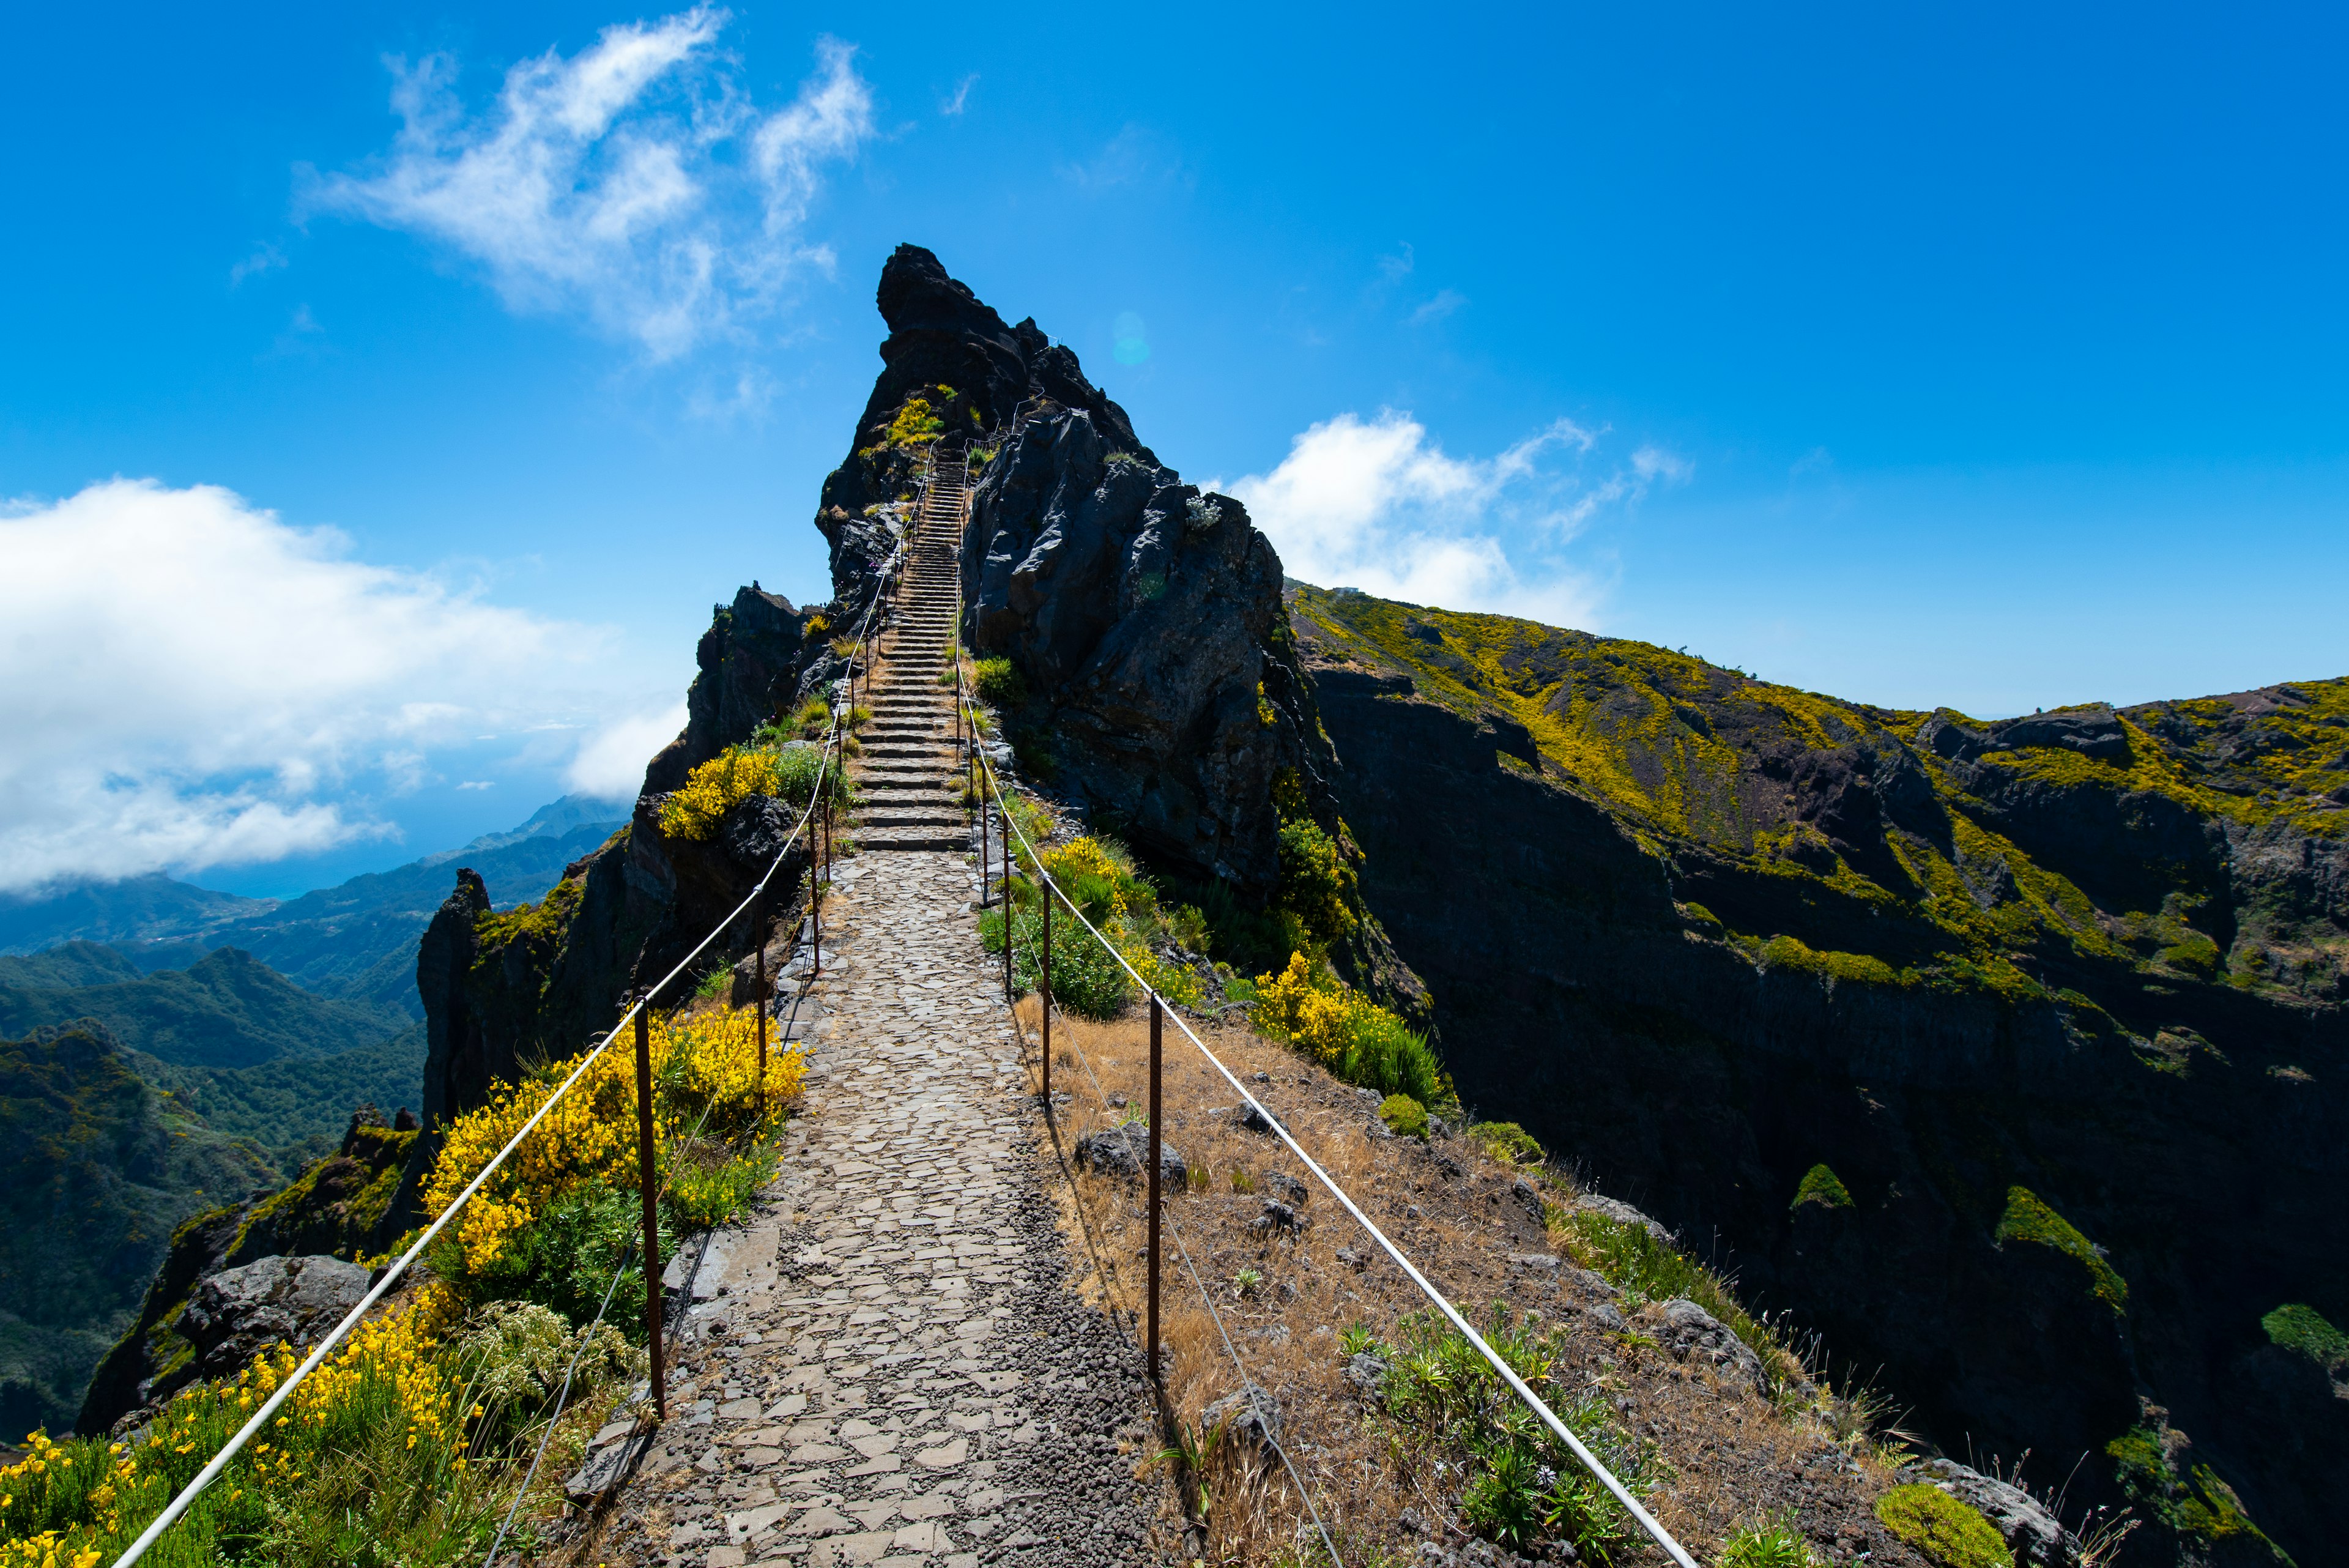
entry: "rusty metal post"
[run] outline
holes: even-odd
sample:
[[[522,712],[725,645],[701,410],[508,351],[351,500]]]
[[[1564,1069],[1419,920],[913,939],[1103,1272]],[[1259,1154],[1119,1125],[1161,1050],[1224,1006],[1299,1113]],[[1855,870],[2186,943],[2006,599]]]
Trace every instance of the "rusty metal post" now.
[[[1000,836],[1002,851],[1002,888],[1006,919],[1004,954],[1004,993],[1008,1006],[1014,1001],[1012,934],[1015,908],[1011,893],[1011,859],[1010,842],[1011,833],[1008,809],[999,777],[997,784],[997,805],[1006,820],[1005,831]]]
[[[1043,1069],[1043,1090],[1045,1115],[1050,1116],[1051,1015],[1050,965],[1052,890],[1039,861],[1039,881],[1042,905],[1042,934],[1040,972],[1041,1026]]]
[[[823,891],[825,882],[817,876],[817,866],[812,858],[810,876],[811,919],[813,935],[811,980],[821,979],[822,948],[821,907]],[[822,817],[824,822],[830,821],[828,801]]]
[[[657,1226],[656,1175],[648,1021],[651,1000],[649,992],[641,998],[636,1012],[635,1035],[639,1144],[639,1172],[642,1199],[643,1251],[647,1295],[646,1314],[651,1386],[657,1420],[666,1421],[666,1399],[662,1352],[662,1289]]]
[[[979,812],[982,831],[981,877],[981,908],[990,907],[991,902],[988,884],[992,872],[989,831],[989,808],[984,794],[983,782],[980,787]]]
[[[1160,1000],[1154,990],[1150,1001],[1150,1058],[1148,1166],[1148,1285],[1146,1333],[1148,1376],[1154,1386],[1160,1381],[1159,1323],[1161,1220],[1161,1149],[1162,1012]]]
[[[760,1114],[764,1116],[767,1065],[768,993],[765,952],[768,925],[763,890],[753,909],[752,928],[755,951],[756,1014],[758,1033],[758,1087],[757,1099]]]

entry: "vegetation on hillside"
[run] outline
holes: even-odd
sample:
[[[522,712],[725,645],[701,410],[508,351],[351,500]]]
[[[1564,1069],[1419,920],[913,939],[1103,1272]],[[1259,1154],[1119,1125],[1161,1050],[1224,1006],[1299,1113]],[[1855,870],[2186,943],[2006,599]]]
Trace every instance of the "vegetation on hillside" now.
[[[233,1462],[148,1559],[161,1563],[392,1562],[438,1563],[481,1560],[569,1374],[573,1401],[539,1486],[543,1496],[642,1364],[643,1268],[634,1248],[639,1207],[632,1056],[618,1048],[598,1059],[559,1109],[540,1124],[435,1246],[430,1278],[356,1334],[294,1396],[283,1422]],[[296,1363],[282,1347],[233,1378],[182,1390],[137,1446],[35,1437],[29,1458],[0,1473],[0,1568],[93,1563],[111,1558],[209,1459]],[[734,1214],[772,1170],[777,1138],[803,1078],[801,1053],[771,1041],[763,1083],[751,1013],[718,1007],[654,1023],[656,1166],[665,1234],[699,1231]],[[574,1064],[553,1063],[454,1122],[427,1184],[426,1209],[438,1214],[523,1123]]]
[[[273,1061],[326,1056],[379,1043],[410,1027],[411,1020],[401,1012],[315,996],[242,950],[227,947],[205,953],[186,967],[142,974],[129,960],[110,949],[78,943],[32,958],[0,958],[0,1036],[14,1037],[83,1017],[98,1018],[121,1044],[174,1065],[234,1069]]]
[[[1757,964],[1804,968],[1837,981],[1990,991],[2016,999],[2051,995],[2033,976],[2053,958],[2092,971],[2113,966],[2298,994],[2342,991],[2349,941],[2317,912],[2282,903],[2250,909],[2237,930],[2207,922],[2209,870],[2188,857],[2116,869],[2092,834],[2172,815],[2260,832],[2290,830],[2326,843],[2349,836],[2349,679],[2292,682],[2242,696],[2145,704],[2110,713],[2111,740],[2082,748],[2043,735],[2006,751],[1991,746],[1991,727],[1960,714],[1878,709],[1770,683],[1678,651],[1498,616],[1457,613],[1298,585],[1289,592],[1292,615],[1326,660],[1408,674],[1413,697],[1522,730],[1530,754],[1508,753],[1512,765],[1599,802],[1659,854],[1685,848],[1729,857],[1747,873],[1783,884],[1774,908],[1843,911],[1822,927],[1876,934],[1864,951],[1833,950],[1783,930],[1745,929],[1691,905],[1690,923],[1744,946]],[[2075,826],[2052,836],[2033,826],[2039,806]],[[2065,710],[2106,722],[2106,709]]]
[[[99,1026],[84,1024],[0,1044],[0,1441],[37,1428],[70,1426],[93,1366],[129,1324],[175,1228],[194,1211],[270,1186],[276,1174],[262,1150],[249,1142],[223,1137],[139,1078],[126,1052]]]

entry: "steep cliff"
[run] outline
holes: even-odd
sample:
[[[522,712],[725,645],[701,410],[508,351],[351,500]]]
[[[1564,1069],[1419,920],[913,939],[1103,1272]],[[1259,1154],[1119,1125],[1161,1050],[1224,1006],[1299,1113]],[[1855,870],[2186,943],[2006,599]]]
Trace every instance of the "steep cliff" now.
[[[1296,586],[1289,607],[1339,758],[1338,801],[1365,851],[1364,894],[1433,989],[1463,1096],[1509,1113],[1690,1236],[1716,1236],[1748,1292],[1821,1329],[1838,1359],[1872,1368],[1947,1448],[2019,1456],[2051,1484],[2090,1454],[2072,1494],[2132,1499],[2158,1526],[2136,1550],[2210,1561],[2266,1561],[2261,1530],[2309,1563],[2349,1520],[2336,1480],[2349,1460],[2349,1405],[2319,1359],[2279,1343],[2262,1319],[2292,1303],[2333,1324],[2349,1318],[2348,1031],[2341,1008],[2349,941],[2349,680],[2115,711],[2099,705],[1984,725],[1951,712],[1889,712],[1775,686],[1650,646]]]

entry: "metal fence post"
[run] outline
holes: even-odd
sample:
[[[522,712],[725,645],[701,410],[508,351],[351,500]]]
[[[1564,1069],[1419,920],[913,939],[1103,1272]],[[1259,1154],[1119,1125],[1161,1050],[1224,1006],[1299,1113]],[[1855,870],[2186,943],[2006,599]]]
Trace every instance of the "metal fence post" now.
[[[1162,1014],[1160,1000],[1154,990],[1150,1001],[1150,1057],[1148,1163],[1148,1284],[1146,1334],[1148,1376],[1154,1386],[1160,1382],[1159,1308],[1160,1304],[1161,1186]]]
[[[811,981],[821,978],[822,949],[821,904],[824,880],[818,876],[818,865],[812,857],[810,871],[810,889],[811,919],[812,932]],[[829,821],[828,800],[823,820]],[[827,836],[820,833],[819,837]]]
[[[1051,1008],[1050,967],[1052,890],[1050,881],[1045,877],[1040,858],[1039,881],[1042,905],[1042,935],[1040,970],[1041,1028],[1043,1064],[1043,1098],[1046,1116],[1050,1117],[1051,1111],[1050,1074],[1051,1063],[1051,1040],[1050,1023]]]
[[[649,992],[641,998],[636,1013],[635,1035],[639,1144],[639,1170],[642,1199],[643,1251],[647,1293],[646,1321],[650,1365],[650,1379],[657,1420],[666,1422],[666,1400],[662,1355],[662,1288],[657,1209],[656,1160],[654,1142],[648,1020],[652,999]]]
[[[1002,854],[1002,870],[1001,884],[1005,898],[1004,993],[1007,1006],[1014,1001],[1012,934],[1016,911],[1011,892],[1011,828],[1006,799],[999,777],[997,782],[997,805],[1006,820],[1005,832],[1000,836]]]
[[[752,927],[755,952],[756,1015],[758,1033],[758,1085],[757,1101],[760,1113],[763,1116],[767,1072],[768,993],[765,957],[768,927],[764,895],[762,891],[753,909]]]

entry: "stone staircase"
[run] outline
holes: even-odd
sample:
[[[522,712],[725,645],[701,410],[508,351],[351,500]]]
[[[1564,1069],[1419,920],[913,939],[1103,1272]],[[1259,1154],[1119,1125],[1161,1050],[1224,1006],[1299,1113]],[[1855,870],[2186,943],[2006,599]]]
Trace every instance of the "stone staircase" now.
[[[968,498],[968,477],[961,460],[940,457],[924,495],[894,622],[884,642],[872,687],[874,718],[861,733],[861,751],[850,772],[864,799],[854,836],[862,849],[966,851],[969,841],[967,813],[962,804],[953,691],[937,683],[954,639],[957,565]]]

